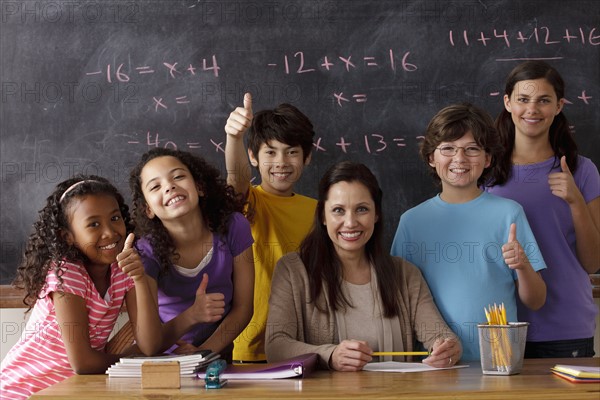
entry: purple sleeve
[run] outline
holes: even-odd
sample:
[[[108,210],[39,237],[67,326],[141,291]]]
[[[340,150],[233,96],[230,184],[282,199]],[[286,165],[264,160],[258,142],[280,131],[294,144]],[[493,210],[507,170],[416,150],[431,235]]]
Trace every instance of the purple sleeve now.
[[[156,280],[158,280],[158,276],[160,271],[160,265],[158,261],[154,256],[152,248],[150,243],[147,237],[143,237],[137,241],[136,246],[138,250],[143,263],[146,274]]]
[[[593,162],[589,159],[584,157],[579,157],[579,164],[576,172],[574,176],[575,181],[581,192],[587,204],[588,203],[600,196],[600,176],[597,168]]]
[[[236,212],[231,215],[227,234],[227,238],[233,257],[236,257],[253,244],[254,240],[252,236],[249,221],[240,213]]]

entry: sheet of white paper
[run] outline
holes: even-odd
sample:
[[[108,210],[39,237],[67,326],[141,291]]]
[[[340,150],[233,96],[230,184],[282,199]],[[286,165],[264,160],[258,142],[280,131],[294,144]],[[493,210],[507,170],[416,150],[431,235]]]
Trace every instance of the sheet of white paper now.
[[[414,363],[391,361],[387,361],[385,362],[379,362],[369,363],[363,367],[364,372],[365,371],[392,372],[401,372],[405,373],[410,372],[418,372],[435,371],[445,369],[455,369],[469,367],[469,365],[456,365],[451,367],[443,368],[435,368],[423,363]]]

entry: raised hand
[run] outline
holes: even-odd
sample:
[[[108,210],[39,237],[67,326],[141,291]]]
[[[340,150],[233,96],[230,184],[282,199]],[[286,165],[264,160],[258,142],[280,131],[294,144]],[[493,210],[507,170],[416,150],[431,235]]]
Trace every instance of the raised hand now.
[[[566,161],[566,157],[564,156],[560,159],[562,172],[555,172],[548,175],[548,183],[552,194],[564,200],[569,204],[575,203],[578,200],[583,199],[580,190],[576,185],[571,172]]]
[[[137,281],[144,278],[145,273],[142,261],[137,251],[133,246],[135,239],[134,233],[130,233],[127,237],[122,252],[117,255],[118,266],[135,281]]]
[[[194,310],[194,315],[198,322],[208,323],[217,321],[221,319],[225,310],[225,306],[224,295],[221,293],[213,293],[207,294],[206,291],[209,279],[208,274],[205,273],[199,286],[196,292],[196,298],[194,303],[192,306]]]
[[[245,93],[243,101],[243,107],[238,107],[232,112],[227,120],[225,128],[226,133],[236,138],[242,138],[245,132],[251,125],[253,117],[252,104],[252,98],[250,93]]]
[[[512,223],[510,226],[508,241],[502,247],[502,254],[505,262],[509,268],[517,270],[525,268],[531,266],[525,252],[521,245],[518,241],[516,235],[516,224]]]

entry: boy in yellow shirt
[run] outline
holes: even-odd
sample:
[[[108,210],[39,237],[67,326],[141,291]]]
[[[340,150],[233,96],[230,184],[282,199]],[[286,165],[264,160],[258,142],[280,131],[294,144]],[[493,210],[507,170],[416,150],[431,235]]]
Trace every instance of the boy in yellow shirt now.
[[[253,247],[255,261],[254,314],[249,324],[234,342],[233,360],[240,362],[265,362],[264,341],[272,274],[276,261],[285,254],[296,250],[312,226],[317,200],[294,193],[294,185],[300,178],[304,167],[310,163],[314,133],[312,124],[308,118],[293,105],[281,104],[272,110],[264,110],[253,115],[251,94],[245,93],[243,107],[238,107],[230,114],[225,127],[227,138],[225,152],[226,165],[228,173],[227,181],[239,193],[245,195],[248,201],[248,214],[254,239]],[[261,179],[260,185],[251,185],[251,170],[248,160],[253,167],[258,169]],[[247,153],[244,144],[244,134],[249,128]]]

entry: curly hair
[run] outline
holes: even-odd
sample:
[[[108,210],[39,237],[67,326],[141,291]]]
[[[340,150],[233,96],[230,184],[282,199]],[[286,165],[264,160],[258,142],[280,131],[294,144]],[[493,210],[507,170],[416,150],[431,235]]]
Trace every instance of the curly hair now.
[[[469,103],[449,105],[438,112],[429,123],[425,133],[425,137],[420,147],[420,157],[429,164],[431,156],[442,142],[454,141],[459,139],[467,133],[471,132],[477,144],[485,150],[491,157],[490,166],[484,169],[477,182],[478,186],[484,185],[488,180],[493,168],[504,152],[494,126],[494,122],[490,115],[485,111]],[[431,174],[436,183],[440,184],[441,180],[436,171],[435,167],[430,167]]]
[[[507,78],[505,86],[505,95],[511,97],[518,81],[544,79],[553,87],[558,100],[564,98],[565,88],[564,82],[558,71],[544,61],[534,60],[519,64],[512,70]],[[562,110],[555,117],[549,129],[549,141],[555,156],[555,162],[552,168],[560,165],[560,158],[565,155],[568,166],[573,174],[578,168],[578,149],[569,123]],[[494,168],[491,180],[491,185],[502,185],[509,179],[512,171],[512,155],[515,144],[515,126],[511,114],[504,107],[495,122],[505,153]]]
[[[236,194],[234,190],[220,175],[220,171],[208,163],[199,156],[183,151],[161,148],[157,148],[146,152],[138,163],[131,171],[129,181],[132,194],[132,217],[136,226],[136,235],[143,236],[149,241],[154,253],[162,267],[161,273],[167,272],[173,261],[178,259],[179,255],[169,234],[159,218],[148,218],[146,214],[147,203],[142,190],[141,174],[144,167],[148,162],[156,158],[168,156],[176,158],[188,168],[196,184],[200,186],[205,195],[200,197],[199,204],[202,214],[209,229],[222,235],[227,234],[229,216],[235,212],[243,212],[245,202],[242,195]]]
[[[51,267],[59,279],[59,288],[62,283],[63,266],[65,262],[77,262],[87,264],[89,260],[78,248],[64,240],[64,232],[69,230],[70,209],[76,199],[80,199],[90,195],[106,195],[113,196],[117,202],[128,233],[134,230],[130,220],[129,209],[122,196],[114,186],[105,178],[94,175],[77,175],[72,178],[58,184],[54,191],[47,199],[45,207],[38,212],[38,219],[34,224],[34,231],[29,237],[24,252],[23,259],[17,269],[17,275],[13,282],[13,286],[25,290],[24,304],[28,306],[28,312],[33,307],[45,285],[47,275]]]

